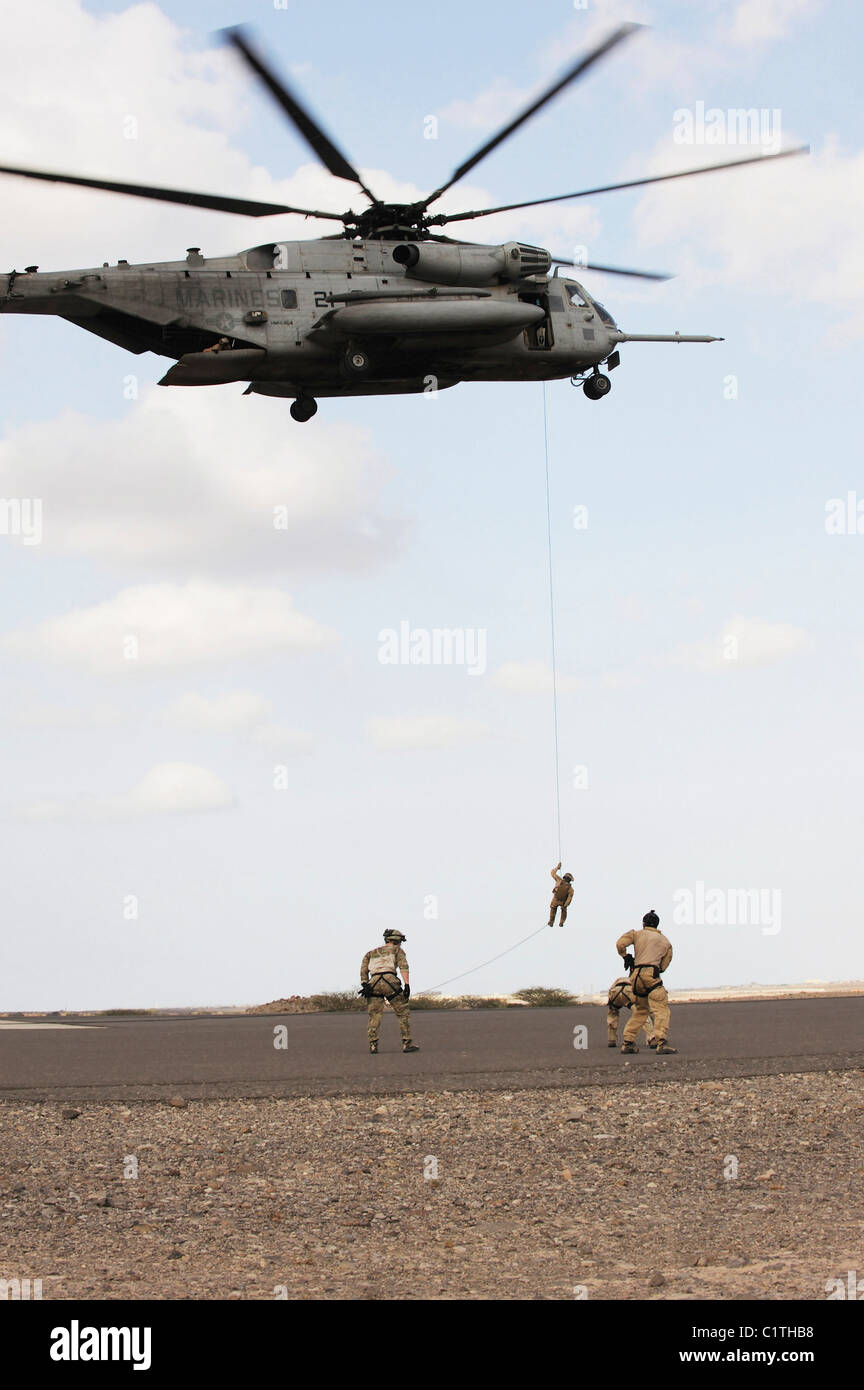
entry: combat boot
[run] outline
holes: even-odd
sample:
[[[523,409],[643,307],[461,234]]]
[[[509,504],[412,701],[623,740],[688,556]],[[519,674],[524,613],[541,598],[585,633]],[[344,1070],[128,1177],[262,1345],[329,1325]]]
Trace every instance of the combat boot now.
[[[403,1044],[402,1049],[403,1053],[416,1052],[420,1050],[418,1046],[410,1042]]]
[[[648,1048],[656,1049],[658,1045],[657,1040],[653,1038],[647,1042]]]
[[[618,1044],[617,1045],[617,1040],[613,1039],[609,1039],[607,1046],[610,1048],[616,1048]]]
[[[378,1054],[378,1044],[377,1040],[375,1041],[370,1041],[369,1046],[369,1050],[371,1054]]]
[[[624,1042],[620,1050],[623,1054],[636,1054],[639,1050],[633,1042]]]
[[[676,1054],[679,1050],[669,1045],[665,1040],[658,1043],[656,1047],[656,1051],[658,1055],[667,1055]]]

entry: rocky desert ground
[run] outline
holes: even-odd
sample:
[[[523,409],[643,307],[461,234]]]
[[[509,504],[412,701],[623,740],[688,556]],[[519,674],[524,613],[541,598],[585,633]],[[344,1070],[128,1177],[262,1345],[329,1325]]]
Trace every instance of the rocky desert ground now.
[[[864,1268],[864,1071],[850,1071],[618,1087],[341,1097],[109,1104],[5,1103],[0,1106],[0,1278],[42,1279],[42,1299],[482,1299],[826,1299],[826,1282]]]

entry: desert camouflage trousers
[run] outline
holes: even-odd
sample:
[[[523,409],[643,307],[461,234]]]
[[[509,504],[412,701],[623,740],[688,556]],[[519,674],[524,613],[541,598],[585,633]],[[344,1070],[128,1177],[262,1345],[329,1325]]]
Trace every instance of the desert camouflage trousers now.
[[[654,1032],[658,1045],[666,1039],[670,1024],[670,1012],[666,988],[660,985],[646,996],[635,995],[635,1003],[631,1011],[631,1017],[624,1030],[624,1042],[635,1042],[640,1030],[649,1020],[653,1021]]]
[[[402,1043],[410,1042],[410,1012],[409,1003],[401,992],[388,1000],[381,996],[372,996],[368,1002],[368,1037],[370,1042],[377,1041],[382,1017],[385,1007],[388,1003],[396,1014],[398,1019]]]
[[[618,1039],[619,1020],[621,1010],[608,1005],[607,1011],[608,1041],[617,1043]],[[645,1037],[646,1043],[650,1042],[654,1035],[654,1023],[649,1013],[642,1025],[645,1029]]]

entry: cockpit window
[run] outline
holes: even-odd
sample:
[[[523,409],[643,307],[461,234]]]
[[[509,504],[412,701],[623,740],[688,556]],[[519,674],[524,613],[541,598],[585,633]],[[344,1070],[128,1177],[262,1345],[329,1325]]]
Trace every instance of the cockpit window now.
[[[575,284],[571,283],[565,283],[564,288],[569,304],[576,307],[587,308],[588,306],[583,294],[579,287]]]
[[[597,301],[594,301],[594,306],[596,309],[599,316],[604,323],[612,327],[616,327],[615,322],[611,315],[605,307]]]

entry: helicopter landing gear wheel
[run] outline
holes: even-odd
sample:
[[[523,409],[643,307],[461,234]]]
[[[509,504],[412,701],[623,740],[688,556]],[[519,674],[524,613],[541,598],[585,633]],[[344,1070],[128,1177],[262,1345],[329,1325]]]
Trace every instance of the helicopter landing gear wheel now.
[[[349,378],[367,377],[371,370],[371,360],[368,353],[362,348],[354,346],[347,349],[342,356],[340,366],[344,375]]]
[[[318,407],[317,403],[314,398],[307,396],[300,396],[290,405],[290,413],[293,419],[298,422],[307,422],[316,414]]]
[[[598,400],[608,394],[611,389],[611,382],[609,377],[600,373],[596,373],[584,382],[583,387],[584,394],[591,400]]]

